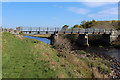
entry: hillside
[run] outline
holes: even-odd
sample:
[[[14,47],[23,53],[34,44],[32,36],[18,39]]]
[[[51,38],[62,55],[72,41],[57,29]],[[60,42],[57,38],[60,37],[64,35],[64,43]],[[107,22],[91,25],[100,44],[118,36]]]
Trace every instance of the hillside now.
[[[100,78],[105,77],[107,78],[110,72],[109,65],[110,63],[107,61],[99,57],[90,57],[90,54],[83,51],[79,51],[75,54],[67,53],[63,53],[62,56],[58,56],[58,50],[56,50],[50,45],[49,45],[37,40],[25,38],[20,38],[13,35],[9,33],[5,33],[4,31],[2,39],[2,47],[3,45],[2,51],[3,49],[2,56],[2,60],[3,78],[79,78]],[[87,56],[89,57],[84,57]]]
[[[118,21],[96,21],[95,25],[91,26],[94,28],[103,28],[107,29],[111,28],[115,29],[118,28],[119,24],[118,26]]]
[[[120,30],[120,21],[115,20],[109,21],[99,21],[91,20],[93,21],[89,21],[85,22],[85,21],[79,26],[81,27],[88,28],[92,27],[93,28],[99,28],[108,29],[112,29],[110,28]]]

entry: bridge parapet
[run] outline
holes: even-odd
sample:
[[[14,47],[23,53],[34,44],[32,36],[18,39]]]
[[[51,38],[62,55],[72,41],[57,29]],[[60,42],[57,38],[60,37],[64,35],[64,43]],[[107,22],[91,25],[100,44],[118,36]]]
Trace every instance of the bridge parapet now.
[[[106,30],[107,29],[102,29],[88,28],[87,29],[81,28],[69,28],[71,29],[63,28],[48,28],[34,27],[21,27],[21,32],[24,34],[111,34],[112,33],[112,29]]]

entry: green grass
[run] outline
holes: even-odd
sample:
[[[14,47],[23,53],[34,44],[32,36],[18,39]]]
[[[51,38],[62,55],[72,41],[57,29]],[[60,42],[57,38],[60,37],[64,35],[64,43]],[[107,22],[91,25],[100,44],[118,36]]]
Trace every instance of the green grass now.
[[[82,59],[77,57],[73,54],[65,53],[63,54],[67,57],[58,57],[58,51],[52,48],[52,46],[44,43],[40,41],[33,39],[23,38],[21,39],[9,33],[5,33],[5,31],[2,36],[2,56],[2,70],[3,78],[57,78],[55,77],[64,78],[78,78],[76,77],[85,78],[91,78],[92,72],[91,73],[91,69],[88,64],[89,63],[90,65],[90,61],[93,65],[93,62],[95,66],[98,67],[94,62],[86,59],[87,58]],[[101,69],[107,73],[106,68],[108,69],[107,67],[103,67],[99,69]],[[83,51],[79,53],[82,54],[86,53]],[[101,59],[96,59],[96,64],[99,60]]]
[[[55,55],[57,51],[54,50],[45,44],[36,40],[26,39],[28,38],[19,39],[12,35],[8,33],[3,33],[3,58],[2,58],[3,63],[2,67],[3,65],[3,77],[10,78],[8,77],[13,78],[18,78],[20,77],[25,78],[23,77],[27,78],[42,77],[55,77],[55,76],[59,70],[59,69],[55,68],[57,69],[54,71],[53,70],[50,66],[47,66],[49,65],[45,63],[51,63],[46,59],[52,59],[49,61],[53,62],[51,61],[57,61],[58,59],[59,58]],[[37,47],[39,48],[35,48],[35,46],[36,44],[40,44],[41,45]],[[51,55],[50,57],[45,55]],[[37,43],[34,43],[35,40]],[[46,54],[43,54],[44,53]]]

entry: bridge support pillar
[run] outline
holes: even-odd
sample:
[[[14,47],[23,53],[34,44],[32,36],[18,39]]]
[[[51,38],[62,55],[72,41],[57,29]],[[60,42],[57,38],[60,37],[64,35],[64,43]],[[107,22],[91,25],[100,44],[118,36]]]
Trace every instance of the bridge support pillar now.
[[[111,43],[111,34],[103,34],[102,37],[102,41],[103,41],[105,45],[110,45]]]
[[[78,41],[79,44],[83,46],[89,46],[88,39],[88,34],[79,34]]]
[[[50,39],[51,40],[50,43],[52,46],[54,43],[54,38],[55,34],[51,34]]]
[[[52,46],[57,38],[58,40],[58,35],[54,34],[51,34],[50,41],[51,39],[50,43]]]

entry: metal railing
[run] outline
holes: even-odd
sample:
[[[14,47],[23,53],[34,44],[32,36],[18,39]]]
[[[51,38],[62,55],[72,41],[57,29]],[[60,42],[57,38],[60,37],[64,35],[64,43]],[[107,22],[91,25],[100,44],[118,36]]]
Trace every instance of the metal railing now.
[[[76,33],[81,34],[91,34],[95,33],[100,34],[100,33],[111,34],[112,33],[112,29],[103,29],[89,28],[83,29],[85,28],[69,28],[71,29],[63,28],[55,28],[57,27],[53,28],[48,28],[34,27],[21,27],[21,32],[23,32],[25,34],[57,34],[55,33],[60,34],[72,34]]]

